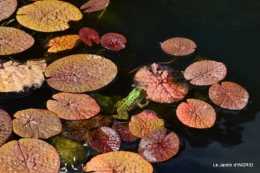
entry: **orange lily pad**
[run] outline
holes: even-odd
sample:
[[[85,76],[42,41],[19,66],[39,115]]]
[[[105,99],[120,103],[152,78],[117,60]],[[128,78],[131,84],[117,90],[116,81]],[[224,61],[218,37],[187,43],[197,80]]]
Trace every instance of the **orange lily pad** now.
[[[67,2],[61,1],[52,1],[46,0],[48,1],[38,1],[28,5],[21,7],[17,12],[16,18],[19,23],[24,26],[37,31],[46,32],[62,31],[69,28],[68,22],[73,21],[78,21],[82,19],[82,14],[78,8],[71,4]]]
[[[199,61],[192,64],[185,69],[184,74],[185,79],[190,80],[192,80],[190,82],[191,84],[200,86],[211,85],[217,83],[221,80],[223,80],[227,73],[227,71],[226,67],[223,63],[210,60],[206,60],[202,61]]]
[[[108,0],[88,0],[88,2],[87,2],[80,7],[81,10],[85,10],[84,13],[89,13],[102,10],[106,8],[109,4],[110,1]]]
[[[117,66],[110,60],[105,58],[98,55],[90,54],[78,54],[74,55],[71,55],[57,60],[52,63],[47,67],[45,72],[45,76],[49,78],[47,81],[50,86],[56,89],[61,91],[78,93],[82,92],[93,91],[101,88],[109,84],[116,77],[117,71]]]
[[[29,173],[43,172],[47,173],[58,173],[60,168],[60,159],[58,153],[55,148],[46,142],[38,139],[28,138],[23,138],[18,141],[16,140],[11,141],[3,145],[0,149],[0,172],[5,173],[12,173],[16,172]]]
[[[40,138],[46,139],[52,136],[54,136],[60,133],[62,129],[62,125],[60,120],[58,116],[52,112],[48,110],[40,109],[27,109],[25,110],[19,111],[14,114],[13,127],[14,132],[18,135],[23,137]]]
[[[73,49],[78,44],[80,40],[79,36],[75,34],[76,35],[68,35],[60,37],[57,37],[50,39],[46,45],[46,47],[51,47],[47,50],[49,51],[47,52],[56,53],[61,51]]]
[[[133,135],[129,129],[129,124],[127,123],[128,124],[124,123],[120,123],[116,121],[113,124],[112,128],[118,132],[122,140],[129,142],[130,142],[134,141],[138,139],[137,137]]]
[[[218,83],[213,85],[209,88],[209,96],[212,101],[217,105],[223,108],[226,108],[232,110],[240,110],[244,108],[247,104],[248,103],[249,95],[247,91],[241,86],[235,83],[226,81],[219,84]]]
[[[204,128],[209,128],[213,126],[216,120],[216,113],[213,107],[209,104],[201,100],[193,99],[187,99],[187,104],[186,102],[182,102],[182,103],[178,105],[176,112],[177,116],[182,123],[190,127],[203,129]]]
[[[115,152],[111,152],[98,155],[91,159],[84,167],[84,171],[89,172],[93,171],[96,173],[105,173],[103,172],[110,173],[120,173],[124,172],[135,173],[151,173],[153,172],[153,168],[151,164],[142,158],[139,154],[131,152],[125,151],[117,151]]]
[[[27,49],[31,47],[34,43],[34,38],[25,32],[21,30],[15,28],[9,27],[0,27],[0,55],[8,55],[22,52]]]
[[[164,127],[164,120],[159,118],[155,112],[150,110],[148,110],[146,109],[140,113],[131,117],[131,121],[129,123],[129,129],[131,132],[131,133],[140,138],[141,138],[151,131],[157,129],[163,129]]]
[[[57,114],[60,118],[70,120],[77,120],[88,119],[96,115],[100,112],[100,108],[96,101],[91,97],[89,95],[83,94],[62,93],[59,93],[52,96],[52,97],[57,100],[48,100],[47,103],[47,108],[51,111]]]
[[[150,132],[141,139],[138,150],[139,154],[146,160],[151,163],[154,162],[162,162],[167,160],[176,155],[179,150],[179,148],[180,142],[178,137],[174,132],[170,132],[168,135],[166,129],[157,129]]]
[[[0,110],[0,146],[4,144],[5,142],[9,137],[12,133],[12,120],[9,114],[3,110],[1,108]]]
[[[91,28],[85,27],[84,27],[80,29],[79,32],[79,36],[82,41],[89,46],[92,46],[92,41],[96,43],[97,44],[99,44],[100,40],[100,38],[99,33],[95,30]]]
[[[1,10],[0,17],[0,21],[1,21],[7,18],[13,14],[16,9],[17,5],[17,0],[1,0],[0,3],[0,12]]]

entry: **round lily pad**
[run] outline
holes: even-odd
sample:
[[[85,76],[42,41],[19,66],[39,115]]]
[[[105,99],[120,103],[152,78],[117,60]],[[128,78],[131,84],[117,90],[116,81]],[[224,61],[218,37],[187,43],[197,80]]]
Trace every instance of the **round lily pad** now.
[[[0,17],[0,21],[1,21],[7,18],[13,14],[16,9],[17,5],[17,0],[1,0],[0,3],[0,12],[1,10]]]
[[[1,108],[0,110],[0,146],[7,140],[12,133],[12,120],[9,114],[3,110]]]
[[[82,41],[89,46],[92,46],[92,41],[96,43],[97,45],[98,43],[99,45],[100,39],[99,33],[95,30],[91,28],[88,27],[84,27],[80,29],[79,32],[79,36]]]
[[[118,51],[125,48],[125,43],[127,42],[126,38],[122,35],[117,33],[108,33],[104,34],[101,38],[100,42],[102,46],[109,50],[116,51]]]
[[[78,54],[74,55],[70,55],[55,61],[48,66],[47,67],[45,72],[45,76],[48,77],[47,81],[50,86],[56,89],[61,91],[78,93],[82,92],[93,91],[101,88],[109,84],[116,77],[117,71],[117,66],[110,60],[105,58],[98,55],[90,54]]]

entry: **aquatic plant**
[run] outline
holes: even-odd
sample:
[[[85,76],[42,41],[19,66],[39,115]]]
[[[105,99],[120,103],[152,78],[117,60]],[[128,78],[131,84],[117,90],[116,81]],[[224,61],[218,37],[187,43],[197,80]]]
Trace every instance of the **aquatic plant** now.
[[[0,4],[0,12],[1,10],[0,17],[0,21],[1,21],[9,17],[13,14],[17,7],[17,0],[2,0]]]
[[[98,43],[99,45],[100,39],[99,33],[95,30],[91,28],[88,27],[84,27],[80,29],[79,32],[79,36],[82,41],[89,46],[92,46],[92,41],[96,43],[97,45]]]
[[[88,0],[88,2],[87,2],[80,7],[81,10],[84,10],[84,13],[89,13],[102,10],[106,8],[109,5],[110,1],[108,0]]]
[[[125,45],[127,41],[125,37],[121,34],[115,33],[107,33],[105,34],[101,37],[101,38],[100,42],[103,47],[109,50],[116,51],[117,51],[121,50],[125,48]]]

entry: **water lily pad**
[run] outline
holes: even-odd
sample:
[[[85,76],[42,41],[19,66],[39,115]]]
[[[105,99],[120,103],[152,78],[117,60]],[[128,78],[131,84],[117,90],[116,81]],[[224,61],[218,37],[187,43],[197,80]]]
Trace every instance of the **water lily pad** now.
[[[13,14],[16,9],[17,5],[17,0],[1,0],[0,3],[0,12],[1,10],[0,17],[0,21],[1,21],[7,18]]]
[[[182,102],[182,103],[178,105],[176,112],[177,116],[182,123],[190,127],[203,129],[204,128],[209,128],[213,126],[215,122],[216,118],[216,113],[213,107],[209,104],[201,100],[193,99],[187,99],[187,104],[186,102]]]
[[[185,79],[190,80],[192,80],[190,82],[191,84],[200,86],[211,85],[217,83],[221,80],[223,80],[227,73],[227,71],[226,67],[223,63],[210,60],[206,60],[202,61],[199,61],[192,64],[185,69],[184,74]]]
[[[155,112],[150,110],[147,110],[147,109],[142,112],[138,114],[131,117],[131,121],[129,123],[129,129],[131,132],[131,133],[140,138],[141,138],[151,131],[157,129],[163,129],[164,127],[164,120],[159,118]]]
[[[38,139],[28,138],[23,138],[18,141],[14,140],[7,143],[0,147],[0,173],[12,173],[16,172],[25,173],[37,173],[41,172],[48,173],[58,173],[60,168],[60,159],[58,154],[55,148],[46,142]]]
[[[187,82],[183,80],[183,76],[181,72],[160,64],[153,63],[151,66],[145,66],[139,69],[135,75],[134,80],[134,86],[138,88],[141,88],[145,90],[147,95],[146,98],[156,102],[163,103],[172,103],[177,102],[183,99],[188,92],[188,84]]]
[[[31,47],[34,43],[34,38],[25,32],[21,30],[15,28],[9,27],[0,27],[0,55],[8,55],[22,52],[27,49]]]
[[[109,50],[116,51],[118,51],[125,48],[125,43],[127,42],[126,38],[122,35],[117,33],[108,33],[104,34],[101,38],[100,42],[103,47]]]
[[[116,120],[113,124],[112,128],[118,132],[122,140],[129,142],[130,142],[134,141],[138,139],[137,137],[133,135],[129,129],[128,123],[118,123]]]
[[[138,150],[139,154],[146,160],[151,163],[154,162],[162,162],[167,160],[176,155],[179,150],[179,148],[180,142],[178,137],[174,132],[170,132],[168,135],[166,129],[158,129],[150,132],[141,139]]]
[[[62,31],[69,28],[68,22],[73,21],[78,21],[83,18],[82,14],[78,8],[71,4],[67,2],[61,1],[55,1],[48,0],[44,1],[38,1],[28,5],[21,7],[17,12],[16,18],[19,23],[24,26],[37,31],[46,32]]]
[[[171,55],[178,56],[183,56],[188,55],[194,52],[197,46],[192,40],[185,38],[179,37],[175,37],[167,40],[162,43],[161,44],[161,49],[165,52]]]
[[[48,52],[56,53],[61,51],[73,49],[78,44],[80,40],[79,35],[75,35],[77,34],[73,35],[66,35],[61,37],[57,37],[50,39],[46,45],[46,47],[51,47],[48,50]]]
[[[3,110],[1,108],[0,110],[0,146],[4,144],[5,142],[9,137],[12,133],[12,120],[9,114]]]
[[[92,46],[92,41],[96,43],[97,44],[99,44],[100,40],[100,38],[99,33],[95,30],[91,28],[86,27],[82,27],[84,28],[81,28],[79,32],[79,36],[82,41],[89,46]]]
[[[218,84],[218,83],[211,86],[209,90],[209,96],[212,101],[217,105],[223,108],[226,108],[232,110],[240,110],[244,108],[247,104],[248,103],[249,95],[247,91],[241,86],[237,84],[232,82],[225,81],[220,84]]]
[[[52,97],[57,100],[48,100],[47,103],[47,108],[51,111],[57,114],[60,118],[70,120],[75,120],[88,119],[96,115],[100,112],[100,108],[96,101],[93,98],[86,94],[81,94],[63,93],[59,93],[52,96]]]
[[[84,167],[84,171],[89,172],[93,171],[96,173],[105,173],[103,172],[112,173],[121,173],[125,172],[134,173],[151,173],[153,172],[153,168],[151,164],[143,159],[139,154],[131,152],[125,151],[118,151],[116,152],[111,152],[98,155],[91,159]]]
[[[89,13],[102,10],[106,8],[109,4],[110,1],[108,0],[88,0],[88,2],[87,2],[80,7],[81,10],[85,10],[84,13]]]
[[[56,135],[60,133],[62,129],[62,125],[60,120],[58,116],[52,112],[48,110],[40,109],[27,109],[25,110],[19,111],[17,112],[13,115],[15,119],[13,121],[13,129],[16,134],[23,137],[40,138],[46,139],[52,136]]]
[[[49,78],[47,81],[50,86],[58,90],[68,92],[73,92],[77,93],[97,90],[109,84],[115,77],[117,73],[117,66],[110,60],[100,56],[91,54],[77,54],[75,55],[70,55],[55,61],[48,66],[45,72],[45,76]]]

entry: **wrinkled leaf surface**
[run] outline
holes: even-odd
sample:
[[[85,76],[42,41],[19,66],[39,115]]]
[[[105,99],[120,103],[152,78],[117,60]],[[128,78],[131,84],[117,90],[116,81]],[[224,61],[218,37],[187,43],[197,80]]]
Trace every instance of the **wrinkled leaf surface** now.
[[[0,110],[0,146],[4,144],[5,142],[9,137],[12,133],[12,120],[9,114],[3,110],[1,108]]]
[[[7,18],[13,14],[16,9],[17,5],[17,0],[1,0],[0,3],[0,12],[1,10],[0,17],[0,21],[1,21]]]
[[[84,28],[81,28],[79,32],[79,36],[82,41],[89,46],[92,46],[92,41],[96,43],[97,44],[99,44],[100,40],[100,38],[99,33],[95,30],[91,28],[86,27],[82,27]]]
[[[102,10],[106,8],[109,4],[109,0],[88,0],[88,2],[87,2],[80,7],[81,10],[85,10],[84,13],[89,13]]]
[[[102,46],[109,50],[116,51],[118,51],[125,48],[125,43],[127,42],[126,38],[122,35],[117,33],[108,33],[104,34],[101,38],[100,42]]]
[[[113,124],[112,128],[118,132],[122,140],[129,142],[131,142],[137,140],[138,138],[131,133],[129,129],[128,124],[122,123],[118,123],[120,122],[115,121]]]
[[[48,52],[56,53],[61,51],[68,50],[72,49],[79,43],[80,39],[78,35],[65,35],[67,36],[57,37],[50,39],[46,45],[46,47],[51,47],[48,50]]]

